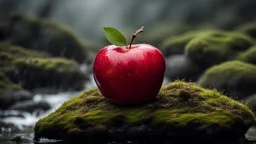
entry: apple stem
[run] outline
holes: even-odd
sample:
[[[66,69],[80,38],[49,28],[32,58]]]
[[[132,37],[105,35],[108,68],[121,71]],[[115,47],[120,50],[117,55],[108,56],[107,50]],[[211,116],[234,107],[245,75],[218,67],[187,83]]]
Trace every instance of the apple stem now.
[[[143,26],[135,32],[132,36],[129,47],[127,48],[130,49],[133,42],[136,36],[140,33],[144,31],[144,26]]]

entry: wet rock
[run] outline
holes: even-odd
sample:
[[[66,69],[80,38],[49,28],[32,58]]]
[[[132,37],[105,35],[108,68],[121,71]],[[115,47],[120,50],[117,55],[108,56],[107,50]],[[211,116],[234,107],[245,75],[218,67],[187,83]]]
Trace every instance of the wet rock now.
[[[239,61],[228,61],[212,67],[206,70],[204,74],[199,78],[198,84],[206,88],[215,88],[222,91],[232,98],[242,99],[247,97],[255,93],[256,93],[256,66],[251,64]]]
[[[215,35],[222,32],[223,31],[217,30],[200,30],[196,31],[189,31],[185,33],[178,35],[172,36],[163,40],[160,47],[163,52],[166,56],[178,54],[184,54],[185,52],[185,48],[188,42],[189,42],[196,37],[203,35],[207,35],[212,36],[210,35]]]
[[[8,123],[1,121],[0,122],[0,127],[1,129],[0,130],[1,134],[13,132],[11,131],[19,131],[20,129],[16,126],[13,124]]]
[[[0,31],[2,31],[3,39],[8,42],[12,44],[21,46],[30,49],[48,52],[53,56],[60,57],[64,57],[75,60],[80,63],[86,60],[87,51],[84,44],[83,44],[81,39],[73,33],[70,29],[63,25],[46,20],[41,19],[36,17],[31,17],[19,14],[15,14],[10,17],[8,22],[0,27]]]
[[[17,117],[24,118],[24,115],[17,111],[12,111],[0,110],[0,118],[14,117]]]
[[[25,49],[25,48],[5,42],[0,42],[0,71],[4,73],[8,76],[8,71],[13,70],[14,72],[16,68],[15,67],[13,63],[14,60],[18,58],[22,58],[26,57],[27,58],[34,57],[38,57],[43,58],[48,57],[50,56],[46,53],[40,51],[34,50]]]
[[[253,47],[248,48],[245,52],[241,53],[239,57],[239,60],[241,60],[245,62],[251,63],[255,65],[256,65],[256,46],[251,46]]]
[[[17,102],[20,101],[32,100],[33,98],[33,96],[31,92],[24,90],[21,90],[13,92],[11,96],[12,100]]]
[[[5,109],[12,105],[12,104],[16,104],[14,103],[24,101],[28,100],[32,100],[33,96],[29,91],[24,90],[20,89],[22,90],[8,89],[4,89],[2,95],[2,99],[0,98],[2,101],[0,103],[1,104],[0,109]]]
[[[10,107],[9,109],[12,110],[17,110],[31,112],[31,113],[35,111],[36,110],[41,110],[45,111],[50,109],[51,107],[48,103],[43,101],[37,102],[30,100],[32,101],[28,101],[18,102]]]
[[[186,45],[185,52],[186,56],[201,67],[203,68],[207,68],[213,65],[218,64],[225,61],[239,59],[239,55],[248,49],[253,45],[255,44],[255,40],[250,37],[246,35],[240,33],[226,32],[217,32],[219,33],[211,34],[206,34],[198,36],[193,39]]]
[[[80,69],[79,64],[72,60],[67,59],[63,58],[58,58],[50,57],[46,53],[33,50],[26,49],[22,47],[9,44],[8,43],[0,42],[0,67],[1,65],[0,71],[4,73],[12,82],[18,84],[22,87],[29,90],[42,89],[48,90],[51,89],[56,92],[66,90],[64,91],[73,90],[80,90],[84,88],[84,83],[88,78],[87,72],[81,72]]]
[[[18,58],[13,61],[13,66],[17,69],[10,69],[6,72],[8,75],[11,81],[18,83],[24,88],[30,90],[34,90],[38,88],[51,89],[56,89],[56,91],[61,91],[66,90],[64,91],[73,90],[80,90],[84,88],[84,82],[88,79],[86,75],[80,71],[79,65],[74,61],[61,58]]]
[[[84,142],[110,142],[114,141],[118,142],[120,138],[124,141],[136,141],[149,142],[161,140],[172,140],[173,137],[192,138],[215,138],[221,136],[226,138],[244,136],[249,127],[255,124],[255,118],[251,110],[246,106],[226,96],[215,90],[205,89],[193,83],[188,83],[181,81],[176,81],[163,87],[160,91],[157,98],[153,101],[149,103],[141,105],[127,107],[119,106],[111,103],[102,96],[98,89],[93,89],[85,91],[65,103],[53,113],[39,120],[36,124],[34,129],[35,133],[35,139],[38,140],[41,138],[58,139],[75,142],[75,141]]]
[[[202,71],[197,65],[193,63],[184,55],[172,55],[174,56],[169,56],[166,60],[166,70],[165,74],[170,80],[179,79],[183,79],[187,81],[196,81],[199,76],[202,72]]]

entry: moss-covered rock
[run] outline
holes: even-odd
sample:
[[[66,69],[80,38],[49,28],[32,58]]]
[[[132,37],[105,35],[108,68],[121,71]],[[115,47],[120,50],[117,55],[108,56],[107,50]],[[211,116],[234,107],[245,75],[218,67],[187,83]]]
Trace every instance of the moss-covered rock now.
[[[184,54],[185,50],[185,47],[189,41],[198,36],[205,35],[218,35],[218,34],[223,32],[219,30],[218,30],[201,30],[197,31],[190,31],[183,34],[178,35],[169,37],[170,38],[165,39],[162,43],[160,47],[161,48],[163,52],[166,56],[176,54]]]
[[[256,22],[249,22],[251,23],[247,23],[238,27],[237,27],[235,31],[236,31],[247,34],[248,35],[254,38],[256,38]]]
[[[254,47],[250,47],[249,49],[242,53],[241,54],[238,59],[245,62],[251,63],[256,65],[256,46],[252,46]]]
[[[194,62],[198,64],[202,67],[206,67],[206,68],[215,64],[219,64],[220,63],[228,60],[237,59],[237,56],[248,49],[251,46],[255,44],[255,41],[250,37],[246,35],[240,33],[226,32],[218,32],[220,33],[211,34],[207,34],[198,36],[191,40],[186,46],[185,52],[186,56]]]
[[[204,87],[209,88],[216,88],[216,89],[224,91],[224,93],[226,93],[230,96],[236,98],[241,99],[251,95],[256,92],[256,66],[251,64],[239,61],[228,61],[212,67],[206,70],[204,74],[199,78],[198,84]]]
[[[4,42],[0,42],[0,52],[3,52],[11,54],[11,56],[16,57],[14,58],[21,57],[49,57],[49,54],[48,53],[36,50],[33,50],[27,49],[23,47],[15,45],[9,44],[11,43]]]
[[[79,90],[83,89],[84,85],[84,81],[88,78],[80,71],[78,64],[74,61],[62,58],[18,58],[13,61],[13,67],[9,68],[5,71],[8,76],[13,82],[18,83],[24,88],[26,89],[33,90],[37,88],[51,88],[63,90],[67,91],[69,89],[75,90]]]
[[[86,60],[87,52],[85,47],[80,38],[73,33],[70,29],[63,25],[39,18],[26,16],[17,14],[11,16],[9,21],[6,23],[1,25],[0,30],[1,35],[1,39],[13,44],[22,46],[23,47],[31,49],[45,51],[49,53],[54,56],[60,57],[64,57],[73,59],[80,63]]]
[[[74,61],[63,58],[49,57],[49,54],[35,50],[26,49],[22,47],[9,44],[9,43],[0,42],[0,72],[2,72],[13,82],[19,84],[26,89],[33,90],[37,88],[41,88],[45,90],[58,90],[56,89],[65,90],[70,89],[75,90],[79,90],[83,89],[84,85],[84,81],[86,80],[88,76],[80,71],[79,65]]]
[[[49,53],[48,55],[47,53],[35,50],[32,50],[26,49],[22,47],[14,45],[4,42],[0,42],[0,71],[2,71],[8,67],[12,67],[12,61],[17,58],[26,57],[49,57]]]
[[[195,32],[187,32],[187,33],[175,36],[173,36],[163,41],[160,47],[162,50],[164,54],[165,55],[167,56],[175,54],[183,54],[184,52],[185,47],[187,43],[197,35],[197,33]]]
[[[11,104],[15,103],[15,101],[13,97],[12,97],[14,93],[18,92],[19,91],[23,89],[18,85],[13,83],[0,71],[0,109],[4,109],[8,108]]]
[[[207,137],[222,136],[226,137],[231,136],[243,136],[249,127],[255,124],[255,119],[253,114],[248,107],[214,90],[205,89],[198,86],[193,83],[187,83],[180,81],[176,81],[166,86],[162,87],[156,99],[150,103],[142,105],[130,107],[125,107],[119,106],[109,103],[100,93],[98,89],[93,89],[85,91],[79,95],[66,102],[54,112],[46,117],[39,120],[34,127],[36,141],[40,138],[59,139],[75,142],[76,141],[82,142],[99,141],[125,141],[129,140],[146,141],[155,141],[160,142],[161,139],[170,139],[174,136],[189,137],[197,137],[201,139]]]

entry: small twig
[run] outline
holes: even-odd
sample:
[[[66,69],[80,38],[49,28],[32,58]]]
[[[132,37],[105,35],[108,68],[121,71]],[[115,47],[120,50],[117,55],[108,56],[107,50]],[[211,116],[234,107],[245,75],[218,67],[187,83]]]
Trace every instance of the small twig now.
[[[131,38],[129,49],[130,49],[133,42],[133,41],[138,34],[144,31],[144,26],[143,26],[135,32],[132,36],[132,40]]]

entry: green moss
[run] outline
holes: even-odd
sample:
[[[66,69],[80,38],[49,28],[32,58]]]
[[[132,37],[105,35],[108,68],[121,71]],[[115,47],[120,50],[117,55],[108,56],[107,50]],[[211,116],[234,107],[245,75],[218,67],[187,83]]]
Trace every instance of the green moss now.
[[[23,88],[31,90],[38,88],[52,88],[56,89],[60,88],[60,90],[69,88],[73,90],[79,90],[83,89],[84,82],[87,78],[84,74],[80,72],[79,65],[75,61],[62,58],[56,58],[50,57],[47,53],[38,51],[39,50],[34,50],[26,49],[22,47],[13,45],[5,42],[0,42],[0,71],[4,73],[11,81],[15,83],[19,83]]]
[[[6,70],[6,74],[7,72],[9,77],[13,82],[20,83],[22,87],[27,89],[32,90],[36,88],[57,88],[64,89],[66,90],[70,88],[70,89],[79,90],[83,88],[83,84],[84,82],[87,78],[79,69],[79,65],[74,61],[62,58],[18,58],[12,61],[12,63],[14,68]]]
[[[206,71],[199,79],[198,83],[204,87],[209,88],[209,87],[214,88],[218,88],[216,89],[221,90],[228,94],[229,96],[234,97],[240,99],[255,93],[256,85],[256,73],[255,75],[256,70],[256,66],[251,64],[246,63],[239,61],[228,61],[212,67],[206,70]]]
[[[247,50],[239,55],[238,58],[239,60],[254,64],[256,65],[256,46],[252,46],[254,47],[251,47]]]
[[[97,141],[100,134],[102,141],[113,140],[118,140],[120,136],[124,140],[141,139],[145,138],[149,140],[171,136],[197,136],[201,138],[208,135],[213,136],[224,134],[226,138],[227,134],[234,135],[243,135],[251,125],[255,124],[254,115],[248,107],[214,90],[205,89],[193,83],[188,83],[180,81],[176,81],[166,86],[162,87],[156,100],[150,103],[142,105],[130,107],[125,107],[119,106],[109,103],[100,93],[98,89],[93,89],[86,91],[66,102],[54,112],[46,117],[39,120],[36,124],[34,129],[35,133],[35,140],[43,137],[53,139],[59,139],[77,141]],[[52,135],[53,132],[57,134]]]
[[[16,69],[13,66],[13,60],[18,58],[27,57],[46,57],[50,56],[46,53],[34,50],[29,50],[22,47],[10,44],[6,42],[0,42],[0,66],[1,66],[0,70],[3,72],[5,72],[9,70],[10,69]]]
[[[217,35],[223,33],[223,31],[217,30],[201,30],[199,31],[190,31],[180,35],[172,36],[164,40],[161,45],[161,49],[162,49],[165,55],[182,54],[185,52],[185,47],[189,41],[196,37],[203,35]]]
[[[254,38],[256,38],[256,23],[254,22],[249,22],[251,23],[247,23],[238,27],[237,29],[236,27],[236,31],[246,34],[253,37]]]
[[[202,67],[207,67],[229,60],[236,59],[236,57],[244,51],[245,51],[251,46],[255,44],[255,41],[250,37],[246,35],[239,33],[224,32],[220,32],[220,33],[211,34],[207,34],[198,36],[190,41],[186,46],[185,53],[192,61],[198,64]]]
[[[66,26],[45,19],[41,19],[37,17],[27,16],[19,14],[15,14],[10,17],[10,20],[6,23],[8,31],[4,39],[13,44],[22,46],[23,47],[36,50],[45,51],[51,54],[51,55],[59,57],[59,56],[68,58],[73,59],[80,63],[86,59],[87,52],[81,38],[74,34],[71,29]],[[23,32],[26,31],[26,34]]]
[[[14,57],[16,58],[19,57],[48,57],[49,55],[47,53],[35,50],[29,50],[20,46],[9,44],[11,43],[4,42],[0,42],[0,52],[5,52],[10,54]]]

